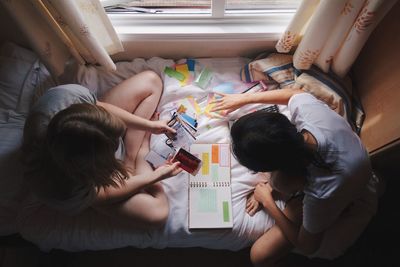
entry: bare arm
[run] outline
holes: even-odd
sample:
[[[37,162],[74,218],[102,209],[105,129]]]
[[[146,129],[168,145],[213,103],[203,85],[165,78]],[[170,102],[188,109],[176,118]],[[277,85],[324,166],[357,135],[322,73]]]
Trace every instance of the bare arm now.
[[[317,250],[320,246],[323,234],[323,233],[314,234],[308,233],[300,223],[296,223],[287,218],[285,214],[277,207],[271,193],[272,189],[269,184],[260,184],[256,187],[254,195],[257,201],[259,201],[268,212],[274,219],[276,224],[281,230],[286,238],[297,248],[301,251],[306,254],[311,254]]]
[[[162,133],[169,132],[175,133],[176,131],[167,125],[167,121],[152,121],[138,116],[116,106],[115,105],[104,102],[97,101],[97,105],[102,107],[112,114],[116,116],[122,120],[128,128],[133,128],[146,131],[149,131],[153,133],[158,134]]]
[[[134,195],[143,189],[166,178],[174,176],[181,172],[183,170],[178,166],[180,162],[176,162],[170,165],[164,165],[155,170],[155,171],[137,175],[132,176],[127,179],[124,184],[117,187],[113,187],[99,188],[96,199],[94,205],[98,205],[109,204],[125,200]]]
[[[230,112],[243,106],[247,104],[261,103],[270,104],[280,104],[287,105],[291,97],[296,94],[305,92],[299,89],[283,89],[277,90],[245,94],[227,94],[215,93],[222,97],[214,101],[215,105],[211,111],[227,110]]]

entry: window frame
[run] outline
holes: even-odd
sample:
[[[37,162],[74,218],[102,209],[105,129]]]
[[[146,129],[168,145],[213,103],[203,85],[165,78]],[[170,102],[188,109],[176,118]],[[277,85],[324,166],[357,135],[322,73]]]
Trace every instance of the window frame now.
[[[122,41],[147,40],[174,40],[178,39],[183,40],[204,39],[219,40],[238,39],[261,40],[273,41],[278,39],[284,31],[294,15],[296,11],[295,9],[270,9],[265,12],[255,11],[245,13],[232,11],[225,13],[225,6],[226,0],[212,0],[210,13],[205,13],[175,14],[177,13],[149,14],[144,13],[138,14],[134,14],[127,12],[111,12],[107,14],[111,22]]]

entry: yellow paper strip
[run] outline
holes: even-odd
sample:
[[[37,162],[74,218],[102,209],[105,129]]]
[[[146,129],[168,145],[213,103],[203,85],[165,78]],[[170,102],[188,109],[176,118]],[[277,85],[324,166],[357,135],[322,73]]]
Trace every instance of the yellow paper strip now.
[[[202,175],[208,175],[209,173],[209,164],[210,166],[209,159],[209,153],[202,153]]]
[[[184,75],[184,80],[180,81],[180,85],[183,86],[187,84],[190,77],[189,69],[188,68],[187,64],[180,64],[175,66],[175,70],[180,73]]]

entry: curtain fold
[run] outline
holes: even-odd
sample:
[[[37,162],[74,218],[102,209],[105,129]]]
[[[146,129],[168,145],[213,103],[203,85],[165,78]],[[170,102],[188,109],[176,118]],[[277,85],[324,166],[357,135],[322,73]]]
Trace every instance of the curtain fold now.
[[[54,76],[57,77],[63,73],[65,64],[71,55],[81,64],[99,64],[109,71],[114,71],[116,67],[110,56],[110,55],[123,51],[122,45],[112,25],[100,3],[98,0],[1,0],[2,4],[15,20],[31,43],[33,48],[39,55]]]
[[[344,77],[347,73],[356,59],[366,41],[378,23],[396,2],[396,0],[303,0],[300,6],[288,27],[276,45],[276,50],[281,53],[288,53],[294,50],[293,61],[295,68],[303,70],[308,69],[314,64],[326,72],[331,70],[340,77]]]

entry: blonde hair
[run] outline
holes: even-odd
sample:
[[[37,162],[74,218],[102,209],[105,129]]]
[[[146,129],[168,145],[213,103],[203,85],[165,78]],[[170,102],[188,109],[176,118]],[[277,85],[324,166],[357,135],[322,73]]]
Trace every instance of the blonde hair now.
[[[115,158],[115,152],[119,146],[119,140],[125,130],[124,122],[108,113],[104,108],[91,104],[83,103],[73,105],[59,112],[50,120],[47,129],[39,129],[40,134],[37,140],[24,139],[23,151],[25,155],[27,167],[26,175],[28,179],[32,181],[31,185],[39,191],[49,194],[53,190],[57,198],[62,198],[63,193],[67,197],[76,185],[83,185],[97,188],[111,186],[116,187],[128,177],[128,172],[122,161]],[[31,125],[26,125],[24,135],[29,136]],[[40,123],[40,118],[37,122],[33,117],[32,123]]]

